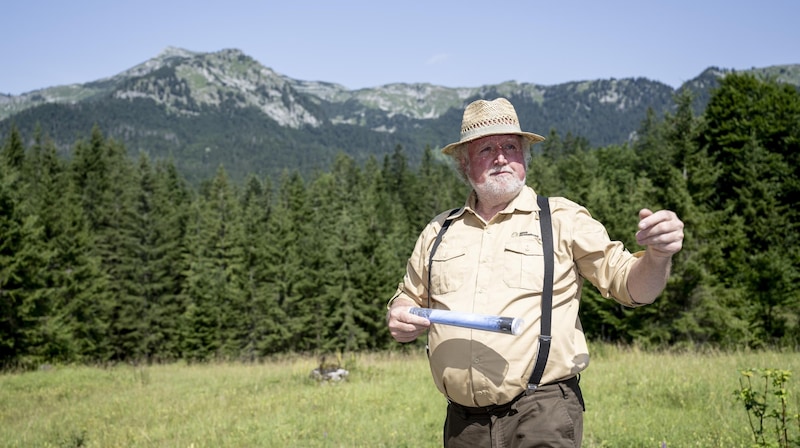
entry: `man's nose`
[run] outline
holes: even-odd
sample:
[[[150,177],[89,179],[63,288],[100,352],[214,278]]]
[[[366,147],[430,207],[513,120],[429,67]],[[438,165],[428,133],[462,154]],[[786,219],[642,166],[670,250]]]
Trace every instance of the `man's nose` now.
[[[496,164],[500,165],[501,164],[508,164],[508,160],[505,155],[505,152],[499,149],[496,153],[495,159],[494,159]]]

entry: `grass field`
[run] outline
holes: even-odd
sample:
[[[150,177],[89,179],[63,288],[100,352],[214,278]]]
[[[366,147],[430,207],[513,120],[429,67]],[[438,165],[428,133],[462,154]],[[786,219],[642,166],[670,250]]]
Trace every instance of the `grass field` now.
[[[321,385],[308,376],[318,361],[308,357],[287,357],[260,364],[225,364],[94,367],[55,367],[34,372],[0,374],[0,447],[439,447],[446,402],[434,388],[423,352],[344,355],[343,365],[351,371],[347,382]],[[790,411],[800,413],[800,356],[796,353],[758,352],[687,354],[652,353],[603,345],[593,347],[593,362],[580,381],[587,404],[584,447],[751,447],[751,435],[744,407],[734,399],[733,392],[739,388],[739,370],[753,367],[791,370],[794,375],[789,381]]]

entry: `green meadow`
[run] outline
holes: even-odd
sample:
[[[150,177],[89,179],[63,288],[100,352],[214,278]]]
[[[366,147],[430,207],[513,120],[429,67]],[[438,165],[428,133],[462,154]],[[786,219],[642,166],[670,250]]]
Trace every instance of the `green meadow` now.
[[[0,374],[0,447],[439,447],[446,402],[432,384],[424,353],[383,353],[343,355],[340,363],[351,372],[346,382],[320,384],[309,376],[319,361],[314,357],[287,356],[253,364],[222,363],[139,366],[121,365],[110,367],[53,366],[33,372]],[[770,351],[686,353],[649,352],[607,345],[594,345],[592,362],[581,381],[586,403],[584,447],[752,447],[752,438],[745,407],[734,399],[742,368],[769,368],[792,370],[793,374],[788,383],[790,412],[800,412],[800,355]]]

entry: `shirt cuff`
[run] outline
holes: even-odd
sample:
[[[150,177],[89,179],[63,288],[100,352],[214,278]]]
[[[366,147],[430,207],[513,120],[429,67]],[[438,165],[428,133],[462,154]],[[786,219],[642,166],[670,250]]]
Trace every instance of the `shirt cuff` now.
[[[625,290],[628,295],[629,301],[631,305],[629,306],[632,307],[637,307],[645,305],[647,305],[642,303],[636,302],[628,289],[627,280],[627,276],[626,279]],[[636,252],[632,254],[636,259],[640,258],[645,255],[646,251],[647,250],[642,250]]]

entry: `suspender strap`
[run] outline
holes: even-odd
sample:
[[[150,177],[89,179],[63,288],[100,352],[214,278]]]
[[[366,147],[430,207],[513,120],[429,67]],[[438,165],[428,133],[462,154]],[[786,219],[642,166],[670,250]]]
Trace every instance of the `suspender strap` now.
[[[438,233],[430,251],[428,267],[427,289],[428,299],[427,308],[430,308],[432,292],[431,289],[432,268],[434,255],[443,238],[444,234],[447,230],[453,220],[449,219],[461,209],[457,208],[451,211],[443,223],[441,228]]]
[[[540,384],[545,368],[549,354],[551,342],[552,312],[554,266],[554,258],[553,237],[550,208],[548,198],[544,196],[537,196],[537,201],[540,208],[540,222],[544,261],[544,279],[541,306],[541,326],[538,351],[534,368],[529,380],[527,393],[533,393]]]

